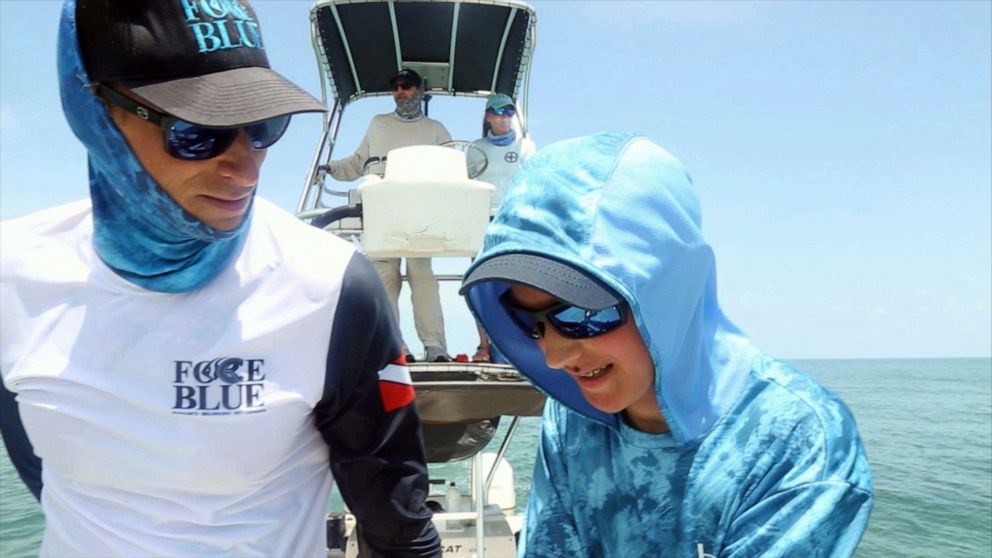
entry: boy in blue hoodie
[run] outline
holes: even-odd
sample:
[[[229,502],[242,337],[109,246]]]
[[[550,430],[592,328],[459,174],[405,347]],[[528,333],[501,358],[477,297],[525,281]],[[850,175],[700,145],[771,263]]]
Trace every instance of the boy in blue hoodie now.
[[[520,556],[662,556],[707,558],[800,556],[851,557],[867,525],[872,499],[871,473],[852,415],[838,398],[804,374],[762,354],[723,313],[717,301],[714,253],[701,234],[699,205],[686,171],[674,157],[646,139],[624,134],[604,134],[560,142],[537,153],[522,170],[490,227],[483,251],[465,276],[462,293],[497,348],[550,398],[546,408]]]

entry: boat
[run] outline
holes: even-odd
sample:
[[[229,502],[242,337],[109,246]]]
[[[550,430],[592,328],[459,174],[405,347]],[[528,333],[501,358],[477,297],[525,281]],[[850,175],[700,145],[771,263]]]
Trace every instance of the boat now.
[[[477,254],[489,219],[489,199],[493,186],[475,179],[487,165],[484,154],[473,152],[470,141],[454,141],[444,146],[415,146],[392,150],[385,158],[366,165],[367,173],[355,187],[343,189],[329,183],[329,168],[345,108],[365,98],[391,95],[389,79],[402,69],[412,69],[424,77],[425,113],[433,99],[448,97],[485,97],[497,92],[514,98],[521,133],[526,133],[528,92],[532,57],[536,44],[536,14],[531,6],[516,0],[318,0],[310,10],[311,33],[320,79],[322,99],[331,109],[324,117],[321,135],[297,207],[297,218],[357,244],[371,257],[463,257]],[[409,363],[429,464],[468,462],[470,486],[459,486],[450,479],[432,477],[428,502],[446,557],[513,557],[524,516],[515,512],[514,472],[505,456],[522,418],[541,415],[545,397],[508,364],[465,362],[417,362]],[[361,527],[347,510],[327,516],[328,556],[361,557]],[[496,436],[500,422],[510,420],[501,439]],[[438,280],[460,281],[461,274],[441,275]]]

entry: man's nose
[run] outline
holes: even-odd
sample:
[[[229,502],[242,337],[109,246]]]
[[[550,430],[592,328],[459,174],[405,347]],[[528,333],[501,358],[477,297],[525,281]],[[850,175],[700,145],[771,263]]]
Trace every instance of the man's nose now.
[[[229,148],[219,156],[219,171],[223,176],[233,179],[239,186],[248,187],[254,187],[258,182],[261,164],[266,154],[266,150],[256,150],[251,147],[251,141],[244,129],[240,130]]]

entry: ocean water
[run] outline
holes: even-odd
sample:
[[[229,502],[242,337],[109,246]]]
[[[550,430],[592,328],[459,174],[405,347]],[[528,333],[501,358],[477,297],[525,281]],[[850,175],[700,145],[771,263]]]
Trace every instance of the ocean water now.
[[[856,417],[871,462],[875,488],[875,503],[868,530],[856,555],[860,558],[987,558],[992,555],[992,359],[848,360],[797,361],[793,362],[844,398]],[[37,504],[20,482],[4,451],[0,448],[0,557],[9,558],[36,556],[44,519]],[[507,457],[515,469],[518,510],[525,507],[540,419],[523,420]],[[432,475],[453,480],[467,487],[467,469],[462,462],[432,467]],[[340,505],[337,497],[329,502],[332,509]]]

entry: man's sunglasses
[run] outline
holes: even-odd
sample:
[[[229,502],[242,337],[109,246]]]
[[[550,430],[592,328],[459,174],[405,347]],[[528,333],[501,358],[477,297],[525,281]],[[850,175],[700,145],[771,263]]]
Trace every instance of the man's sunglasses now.
[[[490,112],[498,116],[504,116],[513,117],[516,113],[515,108],[511,106],[500,107],[487,109]]]
[[[235,139],[239,130],[244,130],[249,138],[252,149],[259,150],[268,148],[281,138],[288,126],[292,115],[283,115],[245,126],[227,127],[211,127],[189,123],[139,103],[104,85],[97,85],[96,93],[98,97],[110,104],[124,109],[151,123],[158,125],[163,131],[164,149],[173,157],[184,160],[204,160],[218,156],[228,149]]]
[[[545,332],[545,323],[549,324],[564,337],[572,339],[585,339],[598,336],[614,330],[625,324],[627,320],[626,304],[622,303],[597,310],[586,309],[562,302],[542,310],[531,310],[520,307],[513,297],[511,292],[508,288],[499,298],[499,302],[507,311],[514,323],[527,335],[536,340],[543,339]]]
[[[391,90],[394,91],[401,89],[408,90],[417,86],[410,82],[392,82],[391,85]]]

